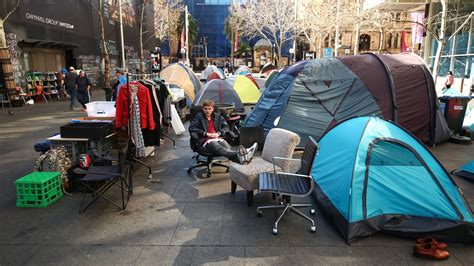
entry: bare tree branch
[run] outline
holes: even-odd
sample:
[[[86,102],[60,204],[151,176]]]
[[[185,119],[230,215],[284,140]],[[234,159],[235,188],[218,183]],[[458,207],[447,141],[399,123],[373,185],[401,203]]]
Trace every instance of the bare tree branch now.
[[[11,10],[10,11],[5,17],[3,20],[5,22],[8,18],[18,7],[21,1],[22,0],[17,0],[17,2],[14,8]]]

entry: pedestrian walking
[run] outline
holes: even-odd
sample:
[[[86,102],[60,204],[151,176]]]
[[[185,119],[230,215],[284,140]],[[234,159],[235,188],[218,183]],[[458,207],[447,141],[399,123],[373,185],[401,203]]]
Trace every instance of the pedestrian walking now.
[[[78,77],[76,78],[77,92],[77,96],[78,100],[82,106],[84,112],[86,109],[86,103],[89,103],[90,99],[90,89],[92,84],[84,71],[81,70]]]
[[[453,84],[454,82],[454,79],[452,71],[448,71],[446,78],[446,80],[445,85],[448,90]]]
[[[70,98],[70,110],[74,110],[75,103],[77,100],[77,92],[76,83],[77,75],[74,68],[73,66],[69,67],[69,72],[66,73],[64,79],[64,83],[66,91],[69,94]]]

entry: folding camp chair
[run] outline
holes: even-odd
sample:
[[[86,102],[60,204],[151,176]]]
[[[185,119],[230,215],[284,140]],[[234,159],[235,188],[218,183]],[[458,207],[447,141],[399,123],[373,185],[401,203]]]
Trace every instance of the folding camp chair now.
[[[100,197],[120,210],[125,210],[130,196],[132,192],[131,186],[132,170],[128,156],[122,156],[119,154],[119,165],[112,165],[115,160],[111,158],[107,158],[96,156],[93,157],[100,158],[102,162],[107,165],[101,166],[92,165],[88,170],[80,169],[76,169],[75,174],[84,174],[84,176],[77,181],[84,187],[83,196],[79,212],[82,213],[98,200]],[[121,203],[117,203],[104,194],[115,185],[118,186],[121,192]],[[85,198],[88,192],[92,192],[93,198],[88,204],[84,206]]]

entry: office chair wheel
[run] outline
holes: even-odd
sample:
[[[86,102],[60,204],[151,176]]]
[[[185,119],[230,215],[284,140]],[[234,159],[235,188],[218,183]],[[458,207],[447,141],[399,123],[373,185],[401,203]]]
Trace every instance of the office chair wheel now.
[[[311,226],[310,229],[311,232],[314,233],[316,232],[316,226]]]
[[[311,209],[310,212],[311,215],[315,215],[315,209]]]
[[[272,233],[274,235],[278,235],[278,228],[273,228]]]
[[[228,173],[230,172],[229,168],[227,168],[225,172]]]
[[[262,211],[257,211],[257,217],[262,217],[263,214]]]
[[[209,178],[211,177],[211,173],[209,172],[207,172],[206,177]]]

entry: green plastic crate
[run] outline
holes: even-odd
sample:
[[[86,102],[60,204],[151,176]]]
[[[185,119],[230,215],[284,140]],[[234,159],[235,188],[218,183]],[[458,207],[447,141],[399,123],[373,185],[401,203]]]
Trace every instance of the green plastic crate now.
[[[17,200],[16,207],[24,207],[43,208],[48,206],[63,196],[63,193],[61,188],[60,173],[58,172],[33,172],[15,181]]]

